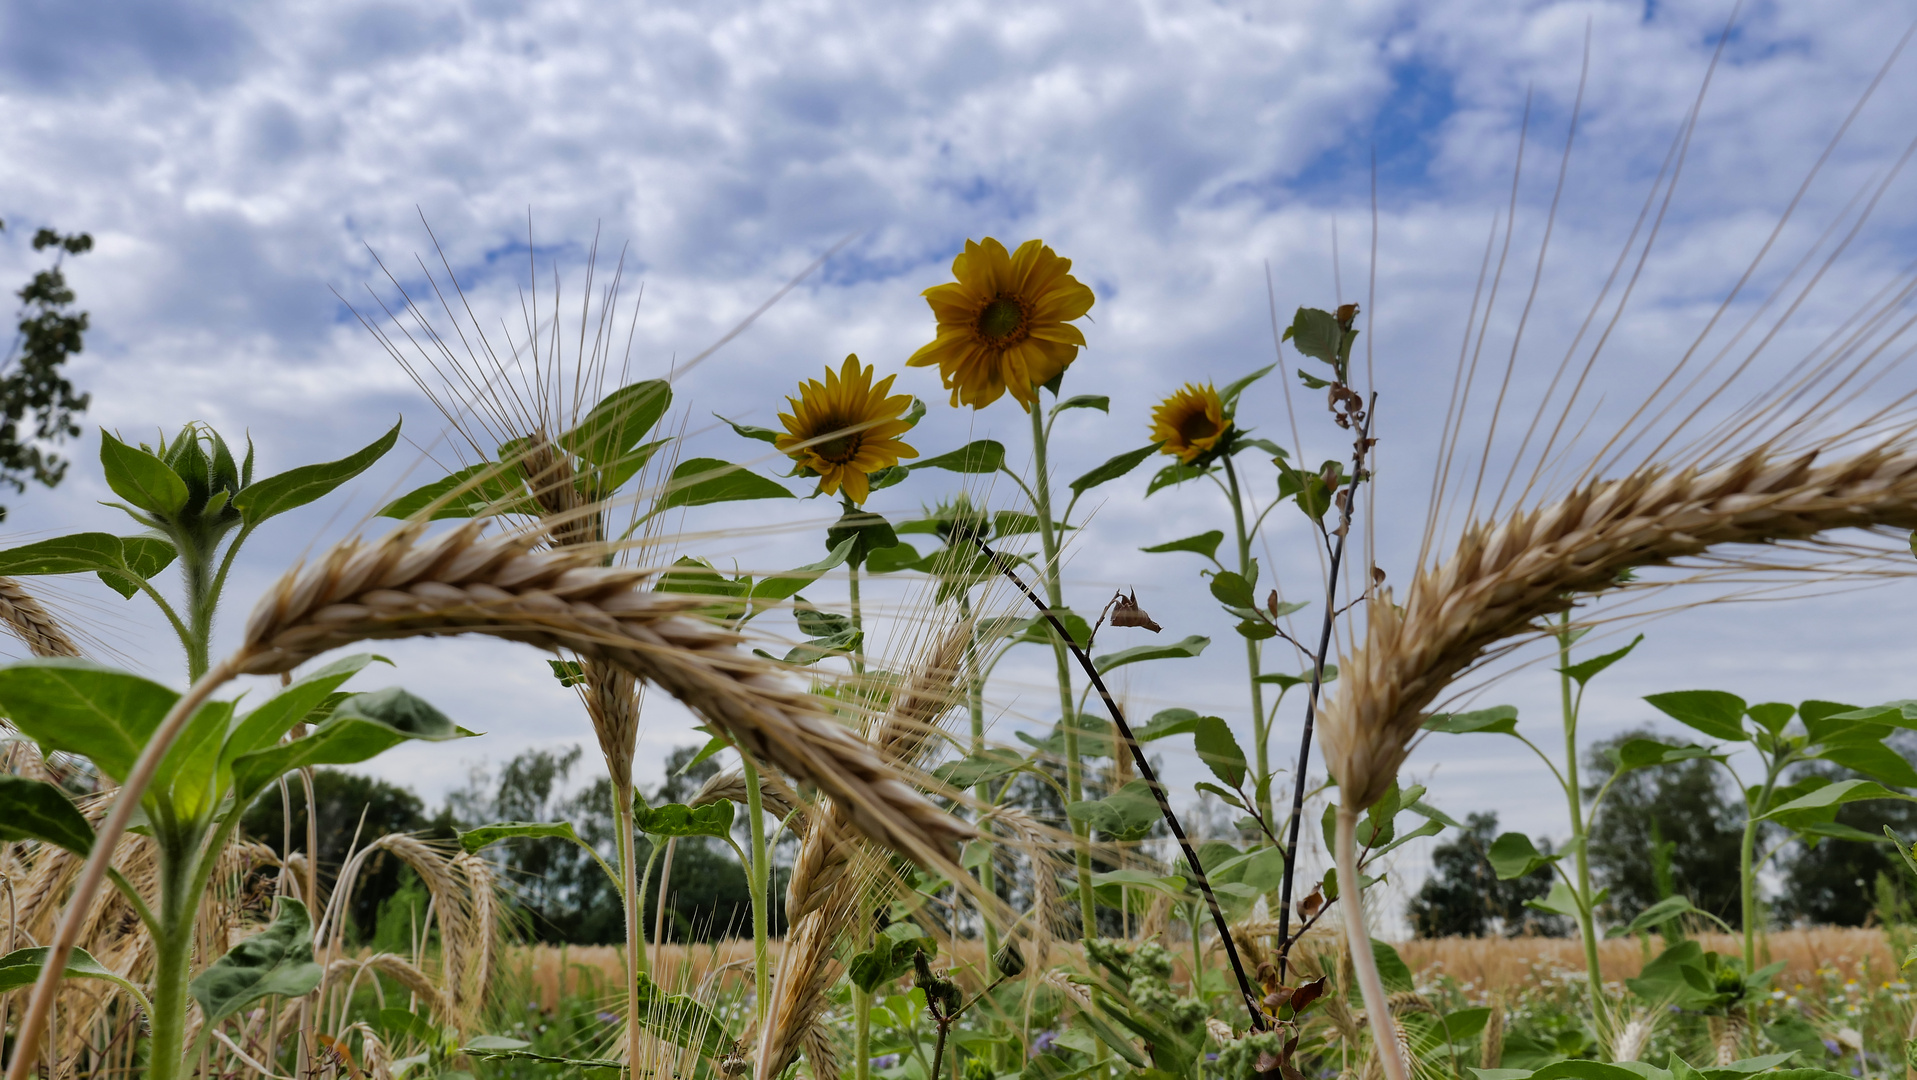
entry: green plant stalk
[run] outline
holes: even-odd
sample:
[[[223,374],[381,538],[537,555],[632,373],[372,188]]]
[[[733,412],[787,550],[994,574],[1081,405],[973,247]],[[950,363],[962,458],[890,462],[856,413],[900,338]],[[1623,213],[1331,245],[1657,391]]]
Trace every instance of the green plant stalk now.
[[[740,756],[747,793],[747,813],[750,835],[751,855],[748,878],[752,908],[756,1012],[759,1025],[763,1027],[770,999],[771,983],[768,940],[768,881],[769,859],[759,772],[750,755],[741,750]]]
[[[1261,645],[1258,640],[1246,638],[1246,648],[1256,769],[1254,784],[1259,815],[1269,825],[1275,818],[1270,793],[1272,776],[1269,758],[1269,736],[1270,720],[1263,703],[1262,685],[1258,680],[1261,673]],[[1238,558],[1238,573],[1250,583],[1251,576],[1250,536],[1246,526],[1241,490],[1231,456],[1227,453],[1223,458],[1233,512]]]
[[[1338,902],[1343,914],[1352,965],[1366,1009],[1374,1041],[1374,1050],[1387,1080],[1411,1080],[1406,1062],[1400,1053],[1387,998],[1377,966],[1364,916],[1362,882],[1355,839],[1356,820],[1361,811],[1341,803],[1337,809],[1334,851],[1341,896]]]
[[[159,861],[160,908],[158,932],[154,934],[154,976],[148,1077],[152,1080],[174,1080],[185,1075],[186,1061],[185,1030],[191,1001],[189,986],[198,897],[191,860],[178,857],[178,852],[163,852]]]
[[[1591,884],[1581,792],[1579,787],[1577,733],[1578,703],[1573,693],[1571,676],[1564,671],[1571,666],[1569,615],[1565,612],[1557,636],[1559,650],[1561,703],[1566,750],[1564,784],[1571,827],[1571,843],[1574,847],[1574,866],[1579,928],[1585,957],[1587,981],[1593,1009],[1603,1000],[1603,985],[1594,920]]]
[[[1042,413],[1036,402],[1029,411],[1032,422],[1035,478],[1034,509],[1038,520],[1047,604],[1054,610],[1063,609],[1062,588],[1058,565],[1058,546],[1052,518],[1047,456],[1047,437]],[[1083,800],[1082,766],[1074,708],[1070,662],[1064,639],[1055,626],[1052,633],[1060,697],[1068,803]],[[1070,822],[1073,838],[1083,937],[1089,939],[1097,935],[1095,897],[1093,892],[1089,829],[1085,822],[1074,819]]]
[[[1742,922],[1742,950],[1745,975],[1756,970],[1756,928],[1757,914],[1755,848],[1760,816],[1768,812],[1770,799],[1780,772],[1780,765],[1767,761],[1766,779],[1754,803],[1750,804],[1740,846],[1740,894]]]
[[[974,624],[968,634],[965,658],[971,741],[970,752],[976,756],[985,749],[983,687],[976,629]],[[997,956],[999,949],[998,927],[988,912],[982,912],[986,953],[986,976],[988,981],[998,978]],[[978,880],[987,898],[996,896],[995,868],[989,856],[978,868]],[[970,625],[973,616],[968,589],[960,593],[961,617]],[[992,802],[988,782],[982,781],[974,787],[975,796],[983,806]],[[979,823],[980,832],[990,835],[989,824]]]
[[[854,1066],[854,1080],[870,1080],[870,1046],[872,995],[853,984],[851,1000],[854,1020],[853,1044]],[[860,951],[871,948],[870,915],[863,896],[854,915],[853,947]]]
[[[190,545],[176,544],[179,550],[185,586],[188,628],[183,640],[187,656],[189,682],[197,681],[208,668],[213,615],[217,597],[212,592],[211,561],[207,554],[191,550]]]
[[[624,919],[625,947],[627,955],[626,1016],[628,1061],[636,1063],[640,1059],[641,1041],[641,1026],[638,1009],[637,978],[648,970],[643,925],[644,881],[635,881],[636,833],[634,823],[633,792],[630,784],[615,786],[613,794],[616,840],[619,850],[619,880]],[[646,875],[651,873],[651,860],[646,865]]]

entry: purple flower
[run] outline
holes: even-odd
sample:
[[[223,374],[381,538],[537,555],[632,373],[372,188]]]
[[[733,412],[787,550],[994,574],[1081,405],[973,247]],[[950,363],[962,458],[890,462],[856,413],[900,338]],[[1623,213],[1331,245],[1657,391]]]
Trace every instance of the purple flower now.
[[[898,1064],[900,1057],[896,1052],[870,1059],[869,1067],[876,1070],[882,1070],[894,1067]]]
[[[1028,1056],[1034,1057],[1052,1048],[1058,1035],[1056,1030],[1049,1029],[1040,1032],[1033,1040]]]
[[[617,1022],[620,1018],[616,1015],[609,1012],[601,1011],[596,1014],[597,1018],[603,1023],[609,1024]]]
[[[1841,1054],[1841,1047],[1835,1040],[1829,1039],[1824,1039],[1823,1043],[1829,1053],[1834,1054]]]

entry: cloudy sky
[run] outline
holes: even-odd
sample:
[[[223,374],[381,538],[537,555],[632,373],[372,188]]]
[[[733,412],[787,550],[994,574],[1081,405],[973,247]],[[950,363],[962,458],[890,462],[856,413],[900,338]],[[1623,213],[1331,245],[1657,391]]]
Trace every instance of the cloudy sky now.
[[[532,272],[548,314],[555,277],[573,329],[594,236],[602,275],[623,255],[626,300],[642,295],[627,363],[634,376],[662,375],[704,350],[825,251],[845,245],[747,331],[676,382],[692,455],[751,459],[757,452],[710,416],[770,424],[794,383],[854,351],[934,406],[911,440],[927,453],[990,435],[1028,457],[1025,418],[1007,401],[978,414],[947,409],[933,374],[901,366],[932,329],[922,300],[967,237],[1046,238],[1099,295],[1067,392],[1110,394],[1111,415],[1078,410],[1059,422],[1054,457],[1064,479],[1144,440],[1150,404],[1185,380],[1227,381],[1274,361],[1270,309],[1368,302],[1367,376],[1379,396],[1380,476],[1372,527],[1378,565],[1400,581],[1415,562],[1448,395],[1487,264],[1504,270],[1483,354],[1487,372],[1511,371],[1504,436],[1527,420],[1623,250],[1630,297],[1596,364],[1579,423],[1598,442],[1693,343],[1798,197],[1793,215],[1709,339],[1708,356],[1753,314],[1770,319],[1732,348],[1764,347],[1721,406],[1765,388],[1906,270],[1917,236],[1912,184],[1894,170],[1917,127],[1917,57],[1892,66],[1802,197],[1798,188],[1890,56],[1908,17],[1878,3],[1748,4],[1723,49],[1672,193],[1647,202],[1703,84],[1730,9],[1723,4],[1404,2],[943,4],[809,3],[68,3],[0,0],[0,281],[24,281],[42,261],[26,242],[39,226],[92,232],[98,247],[68,267],[94,328],[73,377],[95,395],[87,421],[139,437],[197,419],[256,442],[266,471],[346,453],[404,417],[407,442],[345,493],[265,529],[235,575],[228,627],[292,560],[367,526],[369,512],[451,459],[441,417],[335,293],[369,313],[396,295],[374,253],[415,296],[456,276],[484,327],[519,326]],[[1653,720],[1640,695],[1691,686],[1730,689],[1752,699],[1913,697],[1899,612],[1910,590],[1896,583],[1787,605],[1702,607],[1647,626],[1648,644],[1593,689],[1587,727],[1594,738]],[[1144,498],[1144,473],[1104,488],[1070,553],[1070,603],[1090,609],[1124,585],[1175,634],[1215,638],[1204,659],[1128,669],[1135,710],[1190,704],[1244,723],[1240,646],[1186,556],[1143,556],[1137,548],[1228,523],[1216,493],[1192,489]],[[391,676],[489,735],[462,747],[398,751],[370,767],[436,798],[480,762],[590,738],[577,705],[522,648],[461,641],[398,646]],[[1410,766],[1453,813],[1492,809],[1535,834],[1563,834],[1563,804],[1540,771],[1506,745],[1454,742],[1421,747]],[[769,569],[816,557],[822,502],[689,514],[684,549]],[[5,499],[11,542],[126,524],[104,506],[91,427],[66,484]],[[55,598],[113,656],[177,681],[178,657],[149,610],[76,580]],[[1043,656],[1009,661],[993,692],[998,737],[1047,719]],[[1311,539],[1289,507],[1270,519],[1263,559],[1291,595],[1311,595],[1319,569]],[[1551,730],[1554,679],[1536,663],[1484,692]],[[1239,420],[1293,445],[1287,400],[1275,376],[1246,393]],[[678,710],[655,702],[642,737],[642,776],[693,735]],[[1346,453],[1314,395],[1292,388],[1303,457]],[[873,502],[901,515],[954,490],[948,474],[921,474]],[[1491,429],[1481,411],[1460,440],[1468,458]],[[1589,46],[1576,142],[1563,156]],[[1276,746],[1292,743],[1299,714],[1288,703]],[[904,585],[878,588],[875,606],[908,602]],[[771,517],[787,524],[773,538],[741,531]],[[1196,764],[1170,749],[1174,773],[1195,780]]]

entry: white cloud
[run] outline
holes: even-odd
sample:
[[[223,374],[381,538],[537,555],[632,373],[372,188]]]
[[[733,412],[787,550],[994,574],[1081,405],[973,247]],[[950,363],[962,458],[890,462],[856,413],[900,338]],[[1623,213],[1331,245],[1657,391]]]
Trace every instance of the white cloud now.
[[[966,236],[1047,237],[1101,293],[1074,388],[1113,395],[1113,416],[1077,413],[1059,424],[1058,473],[1067,478],[1142,438],[1149,403],[1181,380],[1234,378],[1270,357],[1264,262],[1271,262],[1279,308],[1364,296],[1369,247],[1368,160],[1376,139],[1381,175],[1376,352],[1382,426],[1379,561],[1401,579],[1416,548],[1432,452],[1489,227],[1505,205],[1527,92],[1534,107],[1517,231],[1484,363],[1501,370],[1540,238],[1589,25],[1592,69],[1560,218],[1513,384],[1518,401],[1533,402],[1611,268],[1702,78],[1722,13],[1593,1],[1520,6],[1457,1],[1422,4],[1071,4],[512,5],[500,3],[177,5],[171,25],[69,22],[59,5],[12,4],[0,29],[0,104],[15,121],[0,132],[0,280],[21,280],[37,262],[23,240],[41,222],[94,232],[101,245],[70,268],[96,330],[76,373],[96,395],[91,420],[133,431],[204,417],[234,436],[249,427],[270,470],[358,447],[404,412],[409,438],[431,445],[441,422],[327,289],[364,304],[363,281],[390,295],[364,244],[418,292],[417,251],[438,272],[422,211],[486,322],[518,325],[529,207],[543,285],[555,261],[575,302],[585,246],[600,227],[602,260],[628,242],[628,282],[646,284],[634,358],[646,373],[698,352],[823,249],[856,232],[848,251],[682,384],[700,453],[749,453],[708,412],[768,423],[792,382],[850,351],[895,370],[929,330],[919,299]],[[1876,5],[1760,6],[1746,18],[1717,71],[1664,233],[1589,396],[1609,419],[1680,353],[1751,257],[1904,26]],[[1880,592],[1768,610],[1701,609],[1664,622],[1593,703],[1597,734],[1648,717],[1635,695],[1698,682],[1758,697],[1901,697]],[[1154,496],[1117,484],[1074,549],[1074,602],[1088,608],[1102,589],[1132,585],[1169,629],[1217,637],[1205,660],[1136,671],[1138,705],[1193,704],[1241,717],[1237,643],[1186,562],[1135,550],[1216,523],[1219,507],[1199,490]],[[586,740],[576,709],[530,666],[501,682],[502,651],[439,643],[401,650],[398,678],[493,732],[481,750],[499,756],[539,739]],[[1876,93],[1735,315],[1742,317],[1856,192],[1888,170],[1917,126],[1908,63]],[[1758,368],[1782,371],[1909,259],[1913,225],[1906,180]],[[1533,768],[1500,747],[1451,744],[1421,749],[1413,764],[1439,767],[1432,798],[1457,811],[1492,807],[1539,833],[1561,832],[1553,798]],[[415,457],[398,451],[343,504],[309,509],[264,534],[235,583],[235,597],[254,596],[288,559],[357,528]],[[10,499],[12,527],[35,535],[113,524],[85,467],[57,491]],[[936,409],[914,439],[929,451],[990,434],[1023,455],[1022,417],[1004,405],[977,417]],[[1277,516],[1268,557],[1294,594],[1307,594],[1318,564],[1297,521]],[[809,534],[770,544],[713,536],[688,546],[786,565],[817,546]],[[1015,715],[1045,716],[1044,664],[1007,669]],[[1284,402],[1273,379],[1247,395],[1245,417],[1289,443]],[[378,767],[434,790],[460,778],[444,757],[414,755]],[[1493,689],[1548,725],[1551,690],[1534,671]],[[154,620],[132,613],[137,658],[163,671],[174,659]],[[1312,460],[1341,454],[1308,393],[1296,399]],[[938,492],[917,480],[887,504],[906,509]],[[929,374],[906,372],[899,385],[942,403]],[[694,527],[756,518],[715,512]],[[1335,222],[1343,280],[1331,277]]]

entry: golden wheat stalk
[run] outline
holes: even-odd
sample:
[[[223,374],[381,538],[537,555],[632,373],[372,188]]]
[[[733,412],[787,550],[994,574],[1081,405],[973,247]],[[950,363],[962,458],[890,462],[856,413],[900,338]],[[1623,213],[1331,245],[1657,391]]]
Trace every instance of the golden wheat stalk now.
[[[688,806],[697,807],[728,800],[742,806],[747,805],[748,789],[742,770],[727,770],[713,774],[688,801]],[[762,806],[775,816],[783,820],[804,807],[797,794],[777,776],[763,770],[759,774]]]
[[[755,1078],[766,1080],[779,1076],[807,1044],[839,968],[833,953],[864,902],[868,881],[882,871],[849,828],[854,820],[837,798],[808,815],[808,827],[795,860],[786,900],[790,932],[782,954],[756,1057]],[[934,639],[914,667],[914,674],[875,725],[869,739],[890,766],[910,767],[925,753],[943,718],[962,699],[961,662],[973,628],[964,620]],[[964,880],[963,871],[946,875],[952,881]],[[814,1062],[815,1070],[832,1067]]]
[[[1340,790],[1336,852],[1340,881],[1356,881],[1355,817],[1386,794],[1425,719],[1425,710],[1458,676],[1481,660],[1499,643],[1531,630],[1542,617],[1571,608],[1576,596],[1613,588],[1625,570],[1699,555],[1717,546],[1803,539],[1840,527],[1917,526],[1917,454],[1894,442],[1818,466],[1816,451],[1784,456],[1765,446],[1709,469],[1644,467],[1620,479],[1593,483],[1547,505],[1467,529],[1451,558],[1413,578],[1401,609],[1385,589],[1370,603],[1363,643],[1342,661],[1338,690],[1320,713],[1321,753]],[[1392,1042],[1380,980],[1367,952],[1355,961],[1378,1047]],[[1350,941],[1368,940],[1361,900],[1355,893],[1342,904]],[[1387,1053],[1384,1068],[1391,1080],[1406,1080]]]
[[[125,834],[144,791],[193,712],[218,688],[238,674],[281,674],[331,649],[370,639],[479,633],[604,660],[668,690],[750,752],[828,794],[862,834],[953,879],[964,875],[951,860],[956,843],[973,835],[970,825],[946,813],[898,777],[896,769],[822,710],[817,699],[784,686],[772,667],[740,652],[738,633],[683,614],[702,600],[645,591],[645,572],[602,566],[598,555],[583,547],[533,552],[539,534],[526,531],[482,540],[482,521],[425,541],[416,522],[375,543],[346,540],[306,569],[287,574],[252,614],[240,650],[212,667],[167,713],[135,763],[87,861],[30,1000],[9,1080],[24,1080],[86,910],[102,888],[109,854]]]
[[[0,620],[27,645],[32,655],[39,657],[78,657],[83,654],[53,616],[16,579],[0,577]]]

